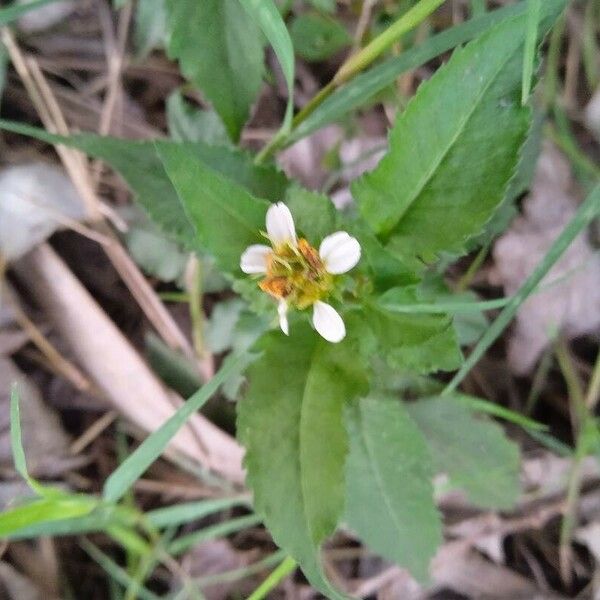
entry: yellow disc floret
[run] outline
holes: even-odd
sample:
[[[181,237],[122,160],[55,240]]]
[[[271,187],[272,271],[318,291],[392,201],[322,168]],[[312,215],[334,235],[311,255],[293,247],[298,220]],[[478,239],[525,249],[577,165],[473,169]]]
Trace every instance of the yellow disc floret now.
[[[258,284],[261,289],[275,298],[281,300],[286,300],[289,306],[302,310],[312,305],[317,301],[329,295],[333,288],[333,276],[327,272],[317,250],[308,243],[306,239],[300,238],[295,245],[287,243],[275,247],[268,260],[266,277]]]

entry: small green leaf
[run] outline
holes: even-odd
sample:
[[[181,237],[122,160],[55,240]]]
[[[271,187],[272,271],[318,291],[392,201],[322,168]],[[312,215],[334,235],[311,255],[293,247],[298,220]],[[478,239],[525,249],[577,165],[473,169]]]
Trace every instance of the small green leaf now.
[[[334,206],[330,199],[326,196],[303,188],[298,185],[293,185],[287,190],[285,201],[294,218],[296,228],[300,234],[305,236],[309,242],[316,246],[328,235],[336,231],[337,214]]]
[[[126,220],[128,228],[124,235],[125,242],[130,254],[139,266],[147,273],[166,283],[182,281],[190,254],[184,251],[179,245],[164,234],[135,207],[126,207],[131,210],[120,211],[121,216]]]
[[[312,6],[316,9],[324,12],[331,13],[335,11],[336,7],[336,0],[308,0]]]
[[[83,516],[90,513],[98,503],[92,499],[84,496],[66,496],[51,496],[39,499],[0,513],[0,537],[6,537],[24,528],[70,518]]]
[[[508,509],[513,507],[519,495],[519,472],[520,460],[518,446],[507,439],[501,427],[484,417],[475,416],[464,403],[453,397],[445,397],[422,400],[408,405],[409,413],[422,431],[429,445],[437,470],[447,474],[452,485],[464,489],[472,503],[487,508]]]
[[[55,520],[44,520],[21,527],[11,532],[7,537],[12,540],[31,539],[43,536],[61,536],[74,535],[95,532],[104,530],[112,524],[121,523],[128,523],[122,519],[118,513],[122,507],[100,507],[100,505],[82,516],[73,516],[69,519],[67,514],[63,514]]]
[[[203,91],[221,117],[231,138],[237,142],[240,132],[250,113],[250,107],[255,100],[261,85],[263,70],[263,51],[261,33],[252,20],[248,19],[237,0],[167,0],[168,28],[168,53],[170,57],[178,60],[183,74]]]
[[[429,563],[442,540],[440,517],[434,505],[432,479],[434,472],[426,444],[420,431],[410,418],[402,402],[392,398],[374,396],[362,399],[346,411],[346,420],[350,442],[350,450],[347,462],[346,518],[348,523],[373,550],[397,564],[408,569],[419,580],[427,580]]]
[[[303,58],[309,61],[320,61],[325,60],[351,43],[352,38],[341,24],[332,18],[317,14],[302,14],[294,19],[290,31],[295,50]]]
[[[18,19],[22,16],[29,12],[46,5],[58,1],[56,0],[36,0],[26,3],[19,3],[0,9],[0,26],[6,25]]]
[[[247,395],[238,405],[238,433],[246,448],[246,463],[248,483],[254,492],[255,509],[264,519],[276,542],[297,560],[311,583],[329,596],[333,593],[323,576],[317,548],[335,528],[344,504],[344,465],[348,444],[343,422],[343,407],[366,390],[367,382],[365,367],[354,342],[348,338],[336,345],[325,342],[307,325],[294,323],[289,338],[276,331],[263,338],[263,356],[248,371],[250,383]]]
[[[227,146],[231,144],[223,123],[218,114],[212,110],[196,108],[186,101],[180,91],[176,90],[167,99],[166,106],[168,127],[171,137],[177,141],[203,142],[210,145],[218,145]]]
[[[260,232],[265,229],[265,219],[268,203],[253,196],[242,187],[227,179],[216,171],[208,167],[182,147],[157,142],[156,147],[165,168],[193,225],[200,245],[214,256],[222,270],[232,273],[240,273],[239,263],[242,253],[248,246],[261,242]]]
[[[142,59],[146,57],[152,50],[164,47],[166,36],[166,15],[165,0],[138,0],[135,15],[135,23],[133,35],[133,40],[135,45],[137,58]]]
[[[294,49],[284,21],[278,9],[272,0],[240,0],[241,4],[255,21],[269,41],[280,63],[286,82],[288,95],[288,99],[285,116],[281,129],[282,133],[287,133],[291,128],[294,104],[294,88],[295,70]]]
[[[479,232],[503,198],[508,184],[515,171],[530,122],[530,110],[520,104],[522,55],[527,15],[519,15],[506,20],[460,50],[421,87],[390,133],[390,151],[375,170],[354,183],[352,189],[363,215],[390,250],[418,265],[420,260],[431,261],[442,251],[461,253],[469,236]]]
[[[462,356],[450,318],[442,314],[404,314],[387,310],[384,306],[372,303],[365,306],[365,319],[377,338],[380,349],[391,365],[404,369],[413,369],[420,373],[424,373],[440,370],[453,370],[462,364]],[[418,289],[412,287],[394,289],[397,297],[401,292],[405,303],[419,303]]]

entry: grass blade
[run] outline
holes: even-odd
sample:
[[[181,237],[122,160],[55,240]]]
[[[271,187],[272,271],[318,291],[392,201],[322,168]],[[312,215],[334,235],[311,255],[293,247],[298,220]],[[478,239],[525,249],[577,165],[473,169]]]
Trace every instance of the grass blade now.
[[[246,505],[250,502],[244,497],[235,497],[213,500],[205,500],[197,502],[191,502],[178,505],[153,510],[145,514],[145,521],[155,527],[160,528],[175,526],[205,517],[216,512],[240,505]]]
[[[115,563],[112,559],[93,544],[84,538],[80,540],[80,545],[84,551],[104,569],[111,577],[125,588],[131,585],[136,585],[137,596],[143,600],[160,600],[158,596],[136,583],[134,579],[121,567]]]
[[[158,429],[151,434],[110,476],[106,481],[103,492],[104,499],[109,502],[114,502],[118,501],[155,460],[161,455],[171,440],[191,416],[202,407],[205,403],[217,390],[239,367],[243,361],[243,357],[236,357],[226,361],[224,365],[216,375],[190,398]]]
[[[168,552],[173,555],[177,555],[181,554],[193,546],[209,540],[228,535],[249,527],[262,523],[262,519],[257,515],[251,514],[226,521],[177,538],[168,546]]]
[[[597,185],[577,211],[569,223],[553,244],[543,259],[507,305],[482,337],[459,371],[455,375],[442,392],[443,396],[453,392],[483,355],[502,333],[512,320],[521,305],[535,290],[541,281],[560,258],[570,244],[584,228],[590,224],[594,218],[600,214],[600,185]]]

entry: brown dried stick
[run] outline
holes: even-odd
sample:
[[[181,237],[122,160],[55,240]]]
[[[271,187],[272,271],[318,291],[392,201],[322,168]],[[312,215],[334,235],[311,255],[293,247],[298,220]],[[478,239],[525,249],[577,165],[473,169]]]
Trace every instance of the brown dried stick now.
[[[172,348],[180,350],[190,358],[195,357],[190,344],[143,275],[103,219],[104,210],[95,192],[90,176],[86,157],[78,151],[57,144],[56,149],[67,171],[84,202],[89,215],[100,233],[111,240],[111,244],[103,244],[106,253],[144,312],[150,321],[167,344]],[[2,39],[9,52],[12,61],[44,125],[51,132],[69,136],[68,127],[53,94],[36,62],[33,58],[25,59],[8,28],[2,28]]]
[[[14,270],[19,278],[32,294],[36,301],[47,313],[60,333],[71,347],[79,362],[93,378],[114,406],[134,423],[149,432],[156,430],[174,413],[172,398],[123,335],[49,245],[43,243],[13,265]],[[241,463],[243,451],[234,439],[219,429],[200,414],[196,414],[172,441],[172,447],[181,453],[233,483],[240,484],[244,481]],[[175,404],[181,404],[181,399],[174,396]]]

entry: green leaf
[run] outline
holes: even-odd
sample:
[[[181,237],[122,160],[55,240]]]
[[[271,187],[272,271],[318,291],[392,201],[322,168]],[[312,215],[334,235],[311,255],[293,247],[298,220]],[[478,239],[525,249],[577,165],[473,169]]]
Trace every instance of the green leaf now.
[[[98,503],[87,497],[71,496],[51,496],[32,501],[16,508],[0,513],[0,537],[8,536],[24,528],[39,524],[44,524],[53,521],[82,516],[91,512]]]
[[[232,347],[236,332],[236,327],[244,310],[246,309],[246,304],[242,299],[235,297],[219,302],[213,309],[205,329],[205,337],[206,343],[211,352],[218,354],[224,352]]]
[[[58,0],[36,0],[31,2],[20,4],[16,4],[0,9],[0,26],[6,25],[16,20],[27,13],[31,11],[56,1]]]
[[[0,128],[54,144],[60,143],[81,150],[89,155],[102,160],[118,171],[135,193],[135,199],[158,227],[188,248],[194,250],[199,249],[194,228],[188,220],[185,211],[156,151],[153,141],[133,141],[87,134],[66,137],[52,134],[43,130],[23,124],[0,119]],[[272,166],[255,166],[249,153],[224,147],[212,146],[199,142],[182,144],[162,140],[160,145],[172,147],[175,153],[178,148],[190,155],[189,161],[195,158],[229,178],[241,184],[258,196],[275,201],[281,200],[288,182],[284,175]]]
[[[333,593],[323,577],[317,548],[334,530],[344,505],[344,465],[348,442],[343,423],[343,407],[365,391],[367,384],[365,368],[355,342],[349,338],[336,345],[325,342],[307,325],[294,324],[289,338],[277,331],[265,336],[261,348],[265,354],[248,371],[250,383],[246,398],[238,404],[238,433],[246,449],[247,480],[254,493],[255,509],[264,519],[276,543],[296,559],[313,585],[331,597]]]
[[[163,452],[171,440],[192,415],[201,408],[236,369],[241,359],[235,358],[225,362],[215,376],[183,404],[163,425],[148,436],[142,443],[109,477],[105,483],[103,492],[104,500],[108,502],[117,502],[146,470]]]
[[[293,215],[296,228],[300,234],[306,237],[310,243],[316,246],[328,235],[336,231],[337,212],[332,202],[327,196],[308,190],[297,185],[291,185],[286,192],[285,202]]]
[[[421,87],[390,133],[390,151],[375,170],[354,183],[352,189],[364,217],[393,252],[414,262],[431,261],[442,251],[462,253],[468,237],[480,231],[504,196],[508,184],[516,169],[520,149],[525,141],[532,111],[520,104],[522,54],[527,15],[509,18],[460,50]]]
[[[202,247],[214,256],[221,269],[233,273],[239,273],[240,258],[244,250],[252,244],[261,242],[260,231],[264,230],[268,203],[253,196],[242,187],[227,179],[216,171],[208,167],[187,151],[185,147],[157,142],[156,147],[165,168],[194,227],[197,238]]]
[[[125,242],[132,257],[141,268],[147,273],[166,283],[182,281],[190,254],[184,251],[179,245],[164,234],[135,207],[131,206],[119,213],[127,221],[128,228],[124,235]]]
[[[82,516],[74,516],[71,518],[65,518],[69,515],[63,514],[56,520],[44,520],[21,527],[11,532],[7,537],[12,540],[31,539],[43,536],[62,536],[73,535],[103,531],[111,525],[118,523],[122,523],[127,524],[128,521],[124,521],[119,514],[122,508],[112,507],[97,507]]]
[[[281,129],[282,133],[287,133],[291,128],[294,104],[293,99],[294,93],[295,65],[293,45],[282,17],[278,9],[272,0],[240,0],[241,4],[255,21],[271,44],[281,66],[287,84],[288,100],[285,116]]]
[[[180,91],[176,90],[168,97],[166,102],[168,129],[172,138],[177,141],[203,142],[210,145],[219,145],[226,146],[230,145],[230,141],[222,121],[216,111],[196,108],[186,101]]]
[[[336,7],[336,0],[308,0],[312,6],[316,9],[324,12],[331,13],[335,11]]]
[[[317,14],[302,14],[294,19],[290,29],[290,33],[296,52],[303,58],[309,61],[320,61],[325,60],[351,43],[352,38],[341,24],[332,18]]]
[[[464,489],[470,501],[477,505],[488,508],[507,509],[512,508],[519,495],[519,477],[520,459],[518,446],[506,438],[500,426],[484,417],[475,416],[463,403],[452,397],[421,400],[408,405],[409,413],[422,431],[429,445],[438,471],[446,473],[452,485]]]
[[[528,128],[530,111],[520,106],[514,96],[516,85],[520,84],[521,38],[518,19],[514,19],[495,28],[489,33],[455,53],[449,62],[421,87],[390,133],[390,150],[375,170],[354,183],[352,189],[364,217],[392,251],[408,258],[431,261],[442,251],[460,252],[466,238],[480,230],[504,195],[505,188],[513,173]]]
[[[263,71],[263,52],[261,34],[253,21],[248,19],[237,0],[167,0],[168,28],[168,53],[170,57],[178,60],[183,75],[203,91],[221,117],[231,138],[236,142],[239,138],[240,132],[250,113],[250,108],[260,89]]]
[[[350,450],[347,462],[346,518],[348,523],[373,550],[397,564],[408,569],[419,580],[427,580],[429,563],[442,540],[440,517],[434,505],[432,479],[434,472],[426,444],[419,430],[410,418],[403,404],[394,398],[374,396],[362,399],[346,411],[346,420],[350,442]]]
[[[138,0],[135,15],[135,22],[133,36],[133,40],[135,45],[137,58],[142,59],[146,57],[153,49],[164,47],[166,36],[166,15],[165,0]]]
[[[418,67],[449,50],[475,38],[496,24],[506,19],[527,13],[529,1],[522,1],[484,14],[433,36],[421,44],[403,52],[398,56],[389,59],[361,74],[332,94],[305,119],[295,127],[291,136],[285,141],[289,144],[297,141],[329,123],[336,121],[349,112],[372,102],[377,94],[394,83],[401,74]],[[545,0],[541,13],[553,21],[564,8],[568,0]]]
[[[423,373],[439,370],[453,370],[462,364],[462,357],[451,319],[445,314],[405,314],[389,310],[380,304],[370,303],[365,306],[365,319],[377,338],[379,347],[391,365],[403,369],[410,369]],[[406,304],[416,304],[419,300],[418,290],[413,287],[393,289],[396,296],[401,296]]]

